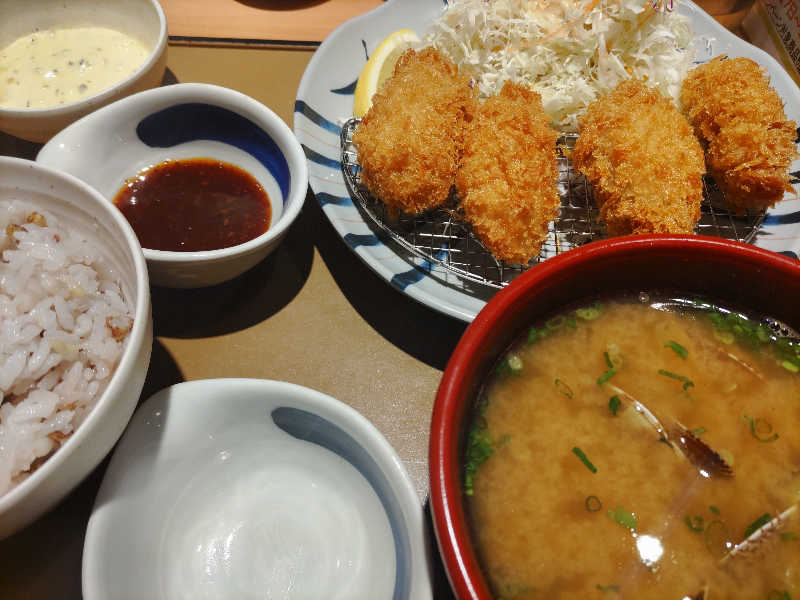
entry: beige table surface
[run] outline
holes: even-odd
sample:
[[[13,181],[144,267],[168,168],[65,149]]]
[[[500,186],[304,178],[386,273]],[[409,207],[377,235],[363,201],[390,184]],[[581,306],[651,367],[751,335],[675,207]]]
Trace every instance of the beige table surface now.
[[[151,363],[142,399],[169,385],[183,381],[219,377],[250,377],[289,381],[322,391],[358,409],[378,427],[398,452],[411,475],[422,505],[426,501],[428,428],[435,393],[443,367],[464,329],[464,324],[426,308],[390,287],[357,258],[337,235],[309,191],[303,211],[278,249],[250,272],[226,284],[191,292],[152,288],[155,338]],[[81,559],[84,531],[107,460],[53,511],[23,531],[0,543],[0,600],[81,598]],[[180,82],[205,81],[238,89],[271,107],[291,126],[295,92],[312,52],[308,50],[279,50],[169,46],[168,75]],[[33,158],[40,146],[0,135],[0,154]],[[437,598],[447,598],[450,592],[437,564]]]
[[[293,43],[319,43],[332,31],[341,24],[382,4],[384,0],[160,0],[169,24],[169,35],[174,38],[212,38],[216,44],[240,41],[289,41]]]

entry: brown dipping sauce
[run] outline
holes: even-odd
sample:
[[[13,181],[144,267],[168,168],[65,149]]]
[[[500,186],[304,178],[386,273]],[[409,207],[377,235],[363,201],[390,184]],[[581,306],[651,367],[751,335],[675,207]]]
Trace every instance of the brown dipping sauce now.
[[[127,180],[114,199],[114,203],[126,217],[144,248],[171,251],[195,251],[221,249],[241,244],[262,234],[268,229],[271,219],[271,207],[268,195],[255,178],[244,170],[231,164],[208,158],[194,158],[179,160],[168,160],[144,170]]]

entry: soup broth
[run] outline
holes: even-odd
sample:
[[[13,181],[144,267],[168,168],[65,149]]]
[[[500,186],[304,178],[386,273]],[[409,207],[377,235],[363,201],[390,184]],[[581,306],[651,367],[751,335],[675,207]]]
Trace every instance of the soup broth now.
[[[482,393],[467,443],[464,484],[477,552],[495,598],[653,598],[698,599],[744,598],[778,600],[800,599],[800,373],[800,351],[787,340],[777,341],[769,327],[702,302],[679,301],[657,302],[646,297],[608,301],[570,311],[532,328],[500,361]]]

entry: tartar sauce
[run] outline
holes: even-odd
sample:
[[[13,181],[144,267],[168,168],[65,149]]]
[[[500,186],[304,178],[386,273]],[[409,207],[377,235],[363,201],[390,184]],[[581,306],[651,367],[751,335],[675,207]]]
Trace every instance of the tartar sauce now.
[[[46,108],[77,101],[108,88],[137,70],[145,62],[151,50],[141,41],[119,31],[101,27],[80,27],[42,30],[20,37],[0,51],[0,106],[11,108]]]

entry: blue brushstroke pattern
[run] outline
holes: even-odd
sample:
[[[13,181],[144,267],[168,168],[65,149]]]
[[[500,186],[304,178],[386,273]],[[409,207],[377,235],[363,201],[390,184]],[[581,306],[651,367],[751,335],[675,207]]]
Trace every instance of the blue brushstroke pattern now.
[[[353,248],[361,246],[378,246],[382,244],[376,235],[372,234],[365,234],[361,235],[349,233],[344,236],[344,241]]]
[[[401,503],[382,468],[362,445],[348,433],[332,422],[316,414],[295,407],[281,406],[272,411],[271,416],[274,423],[282,430],[298,439],[319,445],[345,460],[361,474],[371,486],[383,507],[393,535],[396,562],[395,569],[395,584],[391,600],[410,600],[412,571],[411,566],[411,542]]]
[[[297,100],[295,104],[294,112],[304,116],[321,128],[337,135],[341,135],[341,127],[328,120],[301,100]]]
[[[420,281],[429,274],[433,267],[429,261],[424,261],[418,266],[412,270],[397,274],[392,277],[391,283],[403,291],[409,286]],[[444,260],[445,254],[442,250],[433,255],[440,260]]]
[[[342,95],[353,95],[357,84],[357,80],[356,80],[346,86],[339,88],[330,90],[332,93]]]
[[[352,200],[348,195],[347,197],[337,196],[324,192],[314,194],[322,207],[328,204],[333,204],[339,206],[352,206]]]
[[[782,251],[778,253],[794,259],[798,259],[798,255],[795,252],[786,250],[788,251]]]
[[[136,129],[139,139],[145,144],[151,147],[165,148],[188,142],[199,140],[211,140],[226,143],[247,152],[260,162],[274,177],[282,193],[284,203],[288,200],[291,178],[289,167],[283,154],[277,145],[267,132],[246,117],[222,107],[201,103],[184,103],[165,108],[146,117],[140,121]]]
[[[800,223],[800,211],[782,215],[767,215],[762,224],[772,226],[776,225],[795,224]]]
[[[419,269],[412,269],[412,270],[394,275],[391,280],[391,284],[403,291],[409,286],[422,280],[427,275]]]
[[[339,170],[341,169],[341,163],[337,160],[331,159],[309,148],[305,145],[301,146],[308,160],[315,163],[332,169]]]

